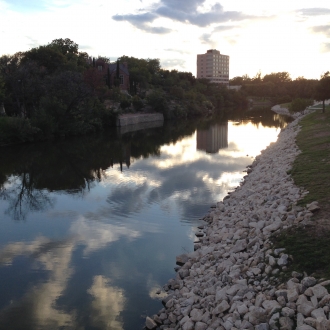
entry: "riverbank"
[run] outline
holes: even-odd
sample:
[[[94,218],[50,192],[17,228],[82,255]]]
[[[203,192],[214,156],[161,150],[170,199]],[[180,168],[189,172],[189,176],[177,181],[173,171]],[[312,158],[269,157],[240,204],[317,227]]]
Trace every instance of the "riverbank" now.
[[[311,110],[308,108],[304,110],[301,112],[291,113],[288,109],[288,108],[283,107],[280,105],[276,105],[271,108],[271,110],[274,112],[281,115],[285,115],[293,118],[296,119],[304,115],[311,113],[314,110]]]
[[[325,286],[329,285],[330,281],[318,280],[303,273],[292,272],[291,277],[288,281],[281,280],[293,261],[293,257],[281,248],[273,249],[272,237],[293,226],[309,226],[312,215],[320,209],[316,200],[304,207],[296,204],[309,193],[305,189],[297,187],[288,173],[300,152],[295,142],[299,128],[299,117],[280,132],[278,140],[261,153],[248,169],[248,174],[241,186],[210,210],[204,218],[197,235],[201,239],[195,246],[194,252],[176,257],[181,266],[178,270],[176,278],[169,281],[165,288],[169,295],[163,300],[164,308],[152,318],[147,318],[147,328],[196,330],[251,329],[330,329],[329,312],[330,296]]]

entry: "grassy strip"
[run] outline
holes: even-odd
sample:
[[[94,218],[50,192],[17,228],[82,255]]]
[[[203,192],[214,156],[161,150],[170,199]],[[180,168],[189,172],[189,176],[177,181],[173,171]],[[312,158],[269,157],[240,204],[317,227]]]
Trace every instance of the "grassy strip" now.
[[[280,107],[283,108],[289,109],[289,107],[291,103],[289,102],[290,103],[286,103],[280,104]]]
[[[305,117],[300,122],[302,128],[298,134],[297,139],[297,144],[302,152],[296,159],[290,172],[297,186],[303,187],[310,192],[303,199],[299,201],[299,205],[304,205],[313,201],[318,201],[322,210],[312,217],[313,222],[310,226],[302,227],[294,227],[282,232],[279,236],[272,239],[276,247],[286,247],[287,253],[293,255],[293,262],[288,270],[304,271],[317,277],[330,278],[330,112],[322,114],[319,110]]]
[[[323,108],[323,104],[321,103],[314,105],[309,108],[311,109],[315,109],[313,108],[318,109],[319,109]],[[325,110],[330,110],[330,104],[326,104],[325,106]]]

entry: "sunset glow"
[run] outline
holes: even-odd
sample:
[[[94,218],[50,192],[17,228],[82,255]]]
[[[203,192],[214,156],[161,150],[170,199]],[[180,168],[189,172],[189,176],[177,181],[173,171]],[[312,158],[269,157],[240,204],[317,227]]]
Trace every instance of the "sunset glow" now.
[[[103,0],[0,0],[0,31],[1,35],[0,54],[10,54],[46,44],[57,38],[69,38],[78,43],[81,51],[86,51],[92,56],[100,55],[109,57],[114,60],[123,55],[145,58],[159,58],[163,68],[192,72],[196,76],[196,55],[202,53],[211,48],[219,49],[222,54],[230,55],[230,78],[247,74],[252,77],[259,71],[263,74],[286,71],[294,78],[301,76],[318,79],[320,75],[329,69],[328,65],[330,58],[330,5],[328,0],[302,1],[283,1],[269,2],[258,0],[217,1],[209,0],[142,0],[107,1]]]

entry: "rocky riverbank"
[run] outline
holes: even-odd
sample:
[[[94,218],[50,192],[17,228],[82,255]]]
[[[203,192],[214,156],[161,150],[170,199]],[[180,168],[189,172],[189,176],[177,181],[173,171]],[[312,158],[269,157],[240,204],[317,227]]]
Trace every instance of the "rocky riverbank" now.
[[[293,225],[305,225],[309,223],[313,213],[319,209],[317,201],[304,208],[296,205],[297,201],[308,192],[295,186],[292,179],[287,173],[299,151],[295,143],[295,138],[299,128],[299,117],[280,132],[277,143],[273,143],[256,158],[252,165],[248,167],[248,174],[240,186],[223,200],[215,205],[203,219],[196,235],[199,239],[194,252],[177,257],[178,268],[176,277],[168,282],[163,289],[169,293],[163,300],[164,308],[151,318],[147,316],[146,325],[147,329],[218,330],[252,329],[256,330],[279,329],[287,330],[296,329],[301,330],[330,329],[330,295],[325,287],[330,281],[318,281],[306,274],[292,273],[292,279],[282,284],[278,275],[285,271],[292,260],[292,256],[288,255],[284,249],[273,249],[270,236]]]

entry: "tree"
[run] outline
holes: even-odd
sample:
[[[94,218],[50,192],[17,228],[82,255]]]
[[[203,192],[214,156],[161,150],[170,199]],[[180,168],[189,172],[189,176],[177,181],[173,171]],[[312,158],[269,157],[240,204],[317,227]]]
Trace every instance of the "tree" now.
[[[116,75],[114,80],[114,84],[117,88],[120,84],[120,71],[119,60],[117,60],[116,65]]]
[[[64,39],[60,38],[61,39],[55,39],[49,44],[50,48],[54,48],[61,52],[64,55],[70,54],[69,53],[78,55],[78,44],[68,38]]]
[[[316,87],[315,98],[318,101],[322,101],[323,105],[323,109],[322,111],[324,114],[325,110],[325,100],[329,99],[330,97],[330,73],[328,70],[326,73],[322,75],[320,80]]]
[[[97,61],[98,60],[102,60],[104,62],[109,64],[111,62],[109,57],[98,55]]]
[[[46,68],[49,74],[53,74],[56,71],[64,67],[67,62],[65,55],[56,48],[51,47],[47,46],[39,46],[41,47],[34,48],[26,52],[24,58],[22,59],[22,63],[26,63],[30,61],[34,61],[38,65]]]
[[[271,82],[275,84],[279,84],[291,81],[290,74],[287,72],[280,72],[274,73],[273,71],[273,73],[265,75],[263,78],[263,82]]]

